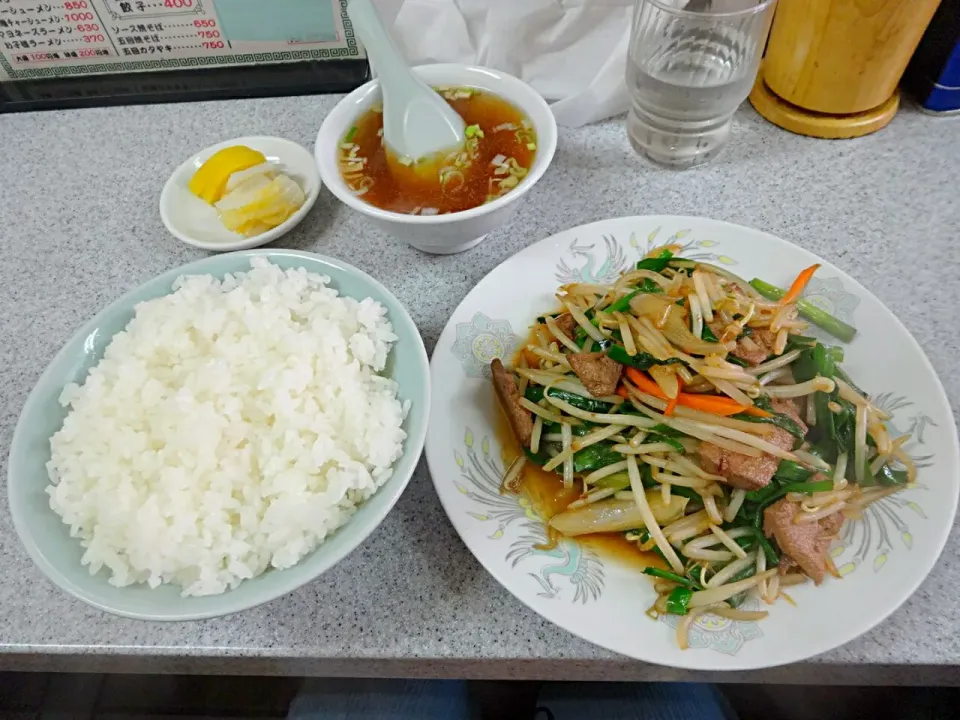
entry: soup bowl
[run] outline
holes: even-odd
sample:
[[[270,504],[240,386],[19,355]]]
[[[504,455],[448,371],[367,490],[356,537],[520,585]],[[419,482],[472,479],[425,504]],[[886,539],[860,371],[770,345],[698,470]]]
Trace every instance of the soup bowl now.
[[[351,92],[328,114],[319,131],[315,147],[315,156],[323,183],[344,203],[365,216],[377,227],[391,236],[426,252],[441,254],[461,252],[479,244],[488,233],[509,222],[517,211],[523,197],[543,175],[552,160],[556,148],[557,128],[553,114],[545,101],[532,87],[512,76],[493,69],[455,64],[433,64],[412,68],[427,84],[438,86],[465,86],[477,88],[498,96],[518,107],[531,122],[537,135],[537,151],[528,173],[516,187],[495,200],[473,208],[457,212],[427,216],[393,212],[376,207],[355,194],[341,176],[338,163],[338,144],[358,118],[381,99],[379,81],[373,80]]]

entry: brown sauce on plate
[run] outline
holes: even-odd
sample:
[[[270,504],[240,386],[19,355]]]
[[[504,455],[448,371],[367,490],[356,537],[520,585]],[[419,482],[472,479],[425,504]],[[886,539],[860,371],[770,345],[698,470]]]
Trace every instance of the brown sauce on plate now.
[[[555,515],[565,510],[567,506],[579,497],[579,482],[576,489],[563,488],[563,480],[558,474],[544,471],[538,466],[528,462],[524,467],[518,484],[519,492],[527,498],[536,512],[545,522]],[[638,570],[648,567],[669,568],[656,553],[640,551],[635,543],[626,540],[622,532],[584,535],[571,539],[595,551],[602,557],[611,559],[621,565]],[[502,449],[502,460],[506,469],[521,453],[522,449],[498,403],[496,403],[495,433]]]

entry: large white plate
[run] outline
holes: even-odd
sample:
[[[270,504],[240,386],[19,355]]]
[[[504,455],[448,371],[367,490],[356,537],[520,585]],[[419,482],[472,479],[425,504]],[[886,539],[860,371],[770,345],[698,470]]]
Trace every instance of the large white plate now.
[[[901,323],[866,289],[829,263],[781,239],[753,229],[703,218],[653,216],[612,219],[571,229],[530,246],[495,269],[475,287],[455,311],[438,342],[431,363],[433,400],[426,452],[436,490],[451,521],[471,551],[501,584],[539,614],[573,633],[606,648],[644,661],[692,669],[727,670],[759,668],[797,661],[844,644],[879,623],[905,601],[933,567],[947,539],[957,505],[960,469],[956,427],[944,392],[926,356]],[[608,282],[653,247],[670,241],[684,244],[684,255],[723,265],[747,279],[758,277],[783,286],[814,261],[824,264],[806,292],[807,298],[860,329],[857,338],[846,349],[845,368],[881,407],[893,413],[892,434],[914,433],[906,447],[920,468],[917,486],[871,506],[862,520],[848,523],[833,553],[843,579],[828,578],[821,587],[801,586],[791,590],[796,608],[781,600],[761,622],[735,622],[710,616],[699,618],[690,633],[691,649],[681,651],[675,643],[675,618],[650,619],[643,613],[656,597],[647,578],[568,539],[548,552],[535,547],[546,540],[542,521],[524,499],[497,493],[503,465],[495,431],[497,409],[489,378],[489,362],[496,357],[509,358],[537,315],[554,307],[553,294],[559,283],[575,281]]]

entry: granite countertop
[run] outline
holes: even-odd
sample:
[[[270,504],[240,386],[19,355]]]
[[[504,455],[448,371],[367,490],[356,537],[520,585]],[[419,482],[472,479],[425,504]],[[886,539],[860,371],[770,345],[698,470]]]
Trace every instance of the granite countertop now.
[[[325,192],[303,224],[279,244],[343,258],[381,280],[408,308],[430,351],[454,307],[485,274],[522,247],[563,229],[609,217],[663,213],[707,216],[765,229],[820,254],[857,278],[899,316],[929,355],[955,408],[960,408],[960,351],[953,308],[960,300],[960,208],[956,182],[960,165],[960,119],[933,118],[905,107],[888,128],[869,138],[831,142],[802,138],[773,127],[745,106],[738,112],[731,146],[717,161],[695,171],[671,172],[648,164],[630,151],[622,120],[561,132],[554,164],[531,192],[516,221],[464,255],[429,256],[389,240]],[[708,676],[626,660],[582,641],[538,617],[497,584],[459,540],[437,500],[423,460],[405,494],[379,529],[349,557],[317,581],[279,600],[234,616],[193,623],[145,623],[102,614],[56,589],[29,560],[14,532],[5,497],[0,498],[0,667],[8,669],[269,674],[436,676],[524,678],[689,679]],[[0,116],[0,135],[5,139],[0,168],[0,477],[5,477],[9,441],[27,394],[56,351],[84,321],[119,295],[159,273],[207,254],[178,242],[163,229],[157,207],[162,183],[184,158],[207,145],[237,136],[263,134],[287,137],[309,147],[334,97],[299,97],[96,109]],[[960,535],[955,528],[938,567],[910,600],[872,632],[836,650],[795,666],[721,676],[726,681],[955,684],[960,677],[960,620],[955,589],[960,586]],[[936,289],[936,303],[919,302],[917,287]]]

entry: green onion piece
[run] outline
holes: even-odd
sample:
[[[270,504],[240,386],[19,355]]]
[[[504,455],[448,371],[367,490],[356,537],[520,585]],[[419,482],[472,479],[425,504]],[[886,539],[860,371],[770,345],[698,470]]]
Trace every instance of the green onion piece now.
[[[800,315],[809,320],[822,329],[841,340],[850,343],[854,338],[857,331],[854,327],[833,316],[819,308],[809,301],[804,299],[799,299],[796,304]],[[786,291],[757,278],[750,281],[750,285],[762,295],[771,300],[778,300],[784,296]]]
[[[623,346],[614,344],[607,349],[607,356],[611,359],[621,364],[642,370],[646,370],[655,365],[680,364],[684,362],[678,358],[672,358],[662,361],[650,354],[639,350],[635,355],[630,356]]]
[[[694,491],[693,489],[677,485],[671,485],[671,494],[687,498],[691,500],[702,500],[701,496]]]
[[[610,403],[552,387],[549,391],[549,396],[563,401],[577,408],[588,412],[601,413],[608,413],[612,407]],[[544,387],[539,385],[528,385],[525,394],[527,399],[536,404],[543,400]]]
[[[630,479],[627,472],[619,472],[604,477],[597,480],[593,487],[600,489],[611,489],[616,491],[625,490],[630,488]]]
[[[686,434],[671,427],[663,424],[656,424],[651,429],[651,431],[661,436],[672,438],[679,438],[688,437]]]
[[[738,582],[756,574],[756,565],[752,565],[745,568],[740,572],[731,577],[728,581],[728,583]],[[748,593],[745,591],[728,599],[727,602],[732,608],[736,608],[740,606],[746,598]]]
[[[760,490],[747,492],[745,498],[748,501],[755,504],[749,516],[750,524],[757,529],[761,528],[764,509],[792,492],[807,494],[811,494],[815,492],[826,492],[833,488],[832,480],[791,483],[779,486],[770,485]]]
[[[833,489],[833,484],[832,480],[823,480],[819,481],[788,483],[779,487],[775,486],[768,486],[760,490],[746,492],[746,499],[753,502],[758,502],[764,504],[773,500],[779,499],[789,493],[800,493],[810,495],[816,492],[825,492]]]
[[[718,339],[709,326],[704,322],[703,329],[701,335],[701,339],[706,341],[713,342],[718,342]]]
[[[645,545],[649,543],[652,537],[649,531],[645,527],[641,530],[638,530],[639,536],[638,540],[640,545]],[[660,548],[654,544],[651,551],[666,562],[666,557]],[[686,559],[678,552],[678,556],[683,561]],[[644,486],[647,487],[646,476],[644,479]],[[648,472],[644,474],[649,475],[649,466],[646,466]],[[650,479],[651,484],[657,484],[652,481],[652,475]]]
[[[883,465],[875,476],[881,485],[887,486],[900,485],[906,485],[908,478],[908,474],[906,470],[894,470],[887,465]]]
[[[772,417],[762,417],[739,413],[732,416],[735,419],[747,422],[771,424],[784,430],[791,434],[799,442],[803,442],[806,434],[801,426],[787,414],[775,412],[768,398],[762,396],[755,400],[755,406],[770,413]]]
[[[644,574],[674,582],[684,587],[691,589],[700,589],[701,587],[698,583],[672,572],[653,567],[646,567],[642,570]]]
[[[573,453],[574,472],[579,473],[591,472],[621,461],[624,457],[617,451],[613,450],[613,444],[601,443],[596,443]]]
[[[739,572],[733,575],[728,581],[728,583],[737,582],[745,579],[752,576],[756,573],[756,565],[750,565],[745,568]]]
[[[667,613],[675,615],[686,615],[689,609],[689,603],[692,597],[693,590],[687,587],[677,587],[667,596],[666,605],[666,609]]]
[[[645,443],[664,443],[669,445],[675,449],[676,451],[681,453],[685,452],[685,447],[678,441],[672,438],[652,433],[643,439]]]
[[[539,452],[535,454],[528,448],[523,449],[528,460],[536,465],[541,466],[545,465],[551,458],[542,445]]]
[[[532,143],[527,143],[526,147],[527,147],[528,150],[535,151],[537,148],[536,144],[531,142]]]
[[[817,492],[825,492],[830,490],[834,487],[832,480],[817,481],[798,483],[791,483],[786,485],[783,489],[790,493],[792,492],[810,495]]]
[[[782,483],[795,483],[808,481],[816,472],[803,466],[793,461],[782,459],[778,466],[774,478]]]
[[[798,348],[804,348],[811,347],[817,343],[817,339],[813,337],[800,335],[788,335],[787,348],[791,349]]]
[[[674,254],[669,250],[663,250],[657,257],[645,258],[639,261],[635,268],[639,270],[650,270],[654,272],[660,273],[667,267],[670,260]]]
[[[631,300],[638,294],[640,293],[640,290],[634,290],[618,299],[603,310],[605,312],[611,313],[616,312],[624,312],[629,309]]]
[[[649,278],[643,278],[637,288],[640,292],[644,293],[653,294],[662,293],[663,289],[655,282]],[[684,298],[677,302],[682,305]]]
[[[608,313],[617,312],[624,312],[630,309],[630,301],[637,295],[643,293],[651,294],[662,293],[662,288],[656,283],[648,278],[643,278],[643,282],[633,290],[615,301],[605,308],[603,311]]]
[[[484,134],[482,130],[478,124],[474,124],[466,127],[465,134],[467,138],[483,138]]]
[[[780,556],[768,540],[760,529],[754,528],[754,535],[757,542],[764,553],[766,555],[768,567],[770,567],[778,565],[780,561]]]
[[[814,403],[817,431],[832,440],[837,440],[837,433],[834,419],[834,414],[829,407],[829,403],[834,399],[833,395],[840,395],[835,391],[831,394],[816,392],[812,398]],[[812,355],[813,363],[818,375],[832,379],[835,374],[835,363],[826,346],[819,343],[813,347]]]
[[[352,141],[358,131],[358,126],[352,126],[345,137],[343,141],[348,143]]]
[[[593,485],[597,488],[613,489],[618,490],[630,490],[630,482],[628,473],[620,472],[601,478]],[[644,488],[660,487],[660,484],[653,480],[650,466],[644,463],[640,468],[642,479],[642,484]],[[694,500],[702,499],[693,489],[676,485],[671,487],[671,494]],[[646,542],[650,539],[646,535],[641,541]],[[658,549],[654,551],[662,555]]]

